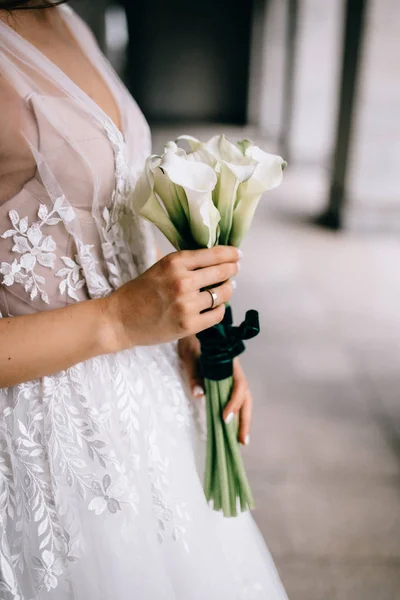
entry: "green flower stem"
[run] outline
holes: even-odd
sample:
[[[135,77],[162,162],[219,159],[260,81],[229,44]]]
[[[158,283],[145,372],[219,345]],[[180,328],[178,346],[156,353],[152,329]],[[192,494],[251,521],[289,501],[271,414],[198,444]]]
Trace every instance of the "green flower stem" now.
[[[213,502],[213,506],[215,510],[220,510],[221,506],[221,503],[219,495],[219,487],[218,483],[219,477],[216,444],[216,436],[212,406],[213,389],[213,382],[211,380],[205,379],[206,402],[207,418],[207,443],[206,466],[204,482],[204,489],[207,500]]]
[[[226,426],[224,423],[224,441],[226,450],[229,493],[229,501],[230,505],[229,514],[224,514],[231,517],[237,516],[237,500],[238,488],[236,483],[235,470],[235,466],[232,454],[229,447],[226,437]],[[231,394],[233,383],[233,378],[230,377],[226,379],[218,382],[219,402],[220,415],[222,416],[223,411]]]
[[[237,439],[237,428],[234,422],[232,422],[226,426],[226,430],[228,446],[232,454],[235,469],[239,484],[239,488],[243,494],[243,498],[247,503],[249,508],[254,508],[254,503],[250,487],[245,470],[239,448],[239,445]]]
[[[222,510],[225,517],[237,516],[238,506],[242,512],[253,507],[253,499],[243,464],[238,441],[238,422],[237,417],[228,425],[223,422],[222,413],[231,394],[233,379],[230,377],[224,380],[216,381],[205,379],[205,385],[207,400],[207,425],[208,429],[206,463],[204,486],[205,493],[207,500],[212,502],[215,510]]]
[[[212,404],[213,423],[214,427],[216,444],[218,471],[218,480],[220,488],[221,500],[221,507],[224,514],[229,512],[229,489],[227,468],[226,459],[226,449],[224,439],[223,422],[221,418],[219,395],[219,382],[215,381],[212,381],[212,392],[211,396]]]
[[[232,459],[235,469],[235,473],[238,480],[238,490],[240,490],[240,496],[243,501],[248,502],[249,508],[253,508],[254,504],[253,498],[240,452],[238,440],[238,420],[236,417],[229,425],[225,425],[227,444],[232,455]],[[228,399],[230,398],[232,386],[232,382],[231,377],[218,382],[222,392],[221,396]]]
[[[242,489],[239,495],[239,496],[241,511],[243,512],[247,510],[249,508],[253,508],[253,504],[248,505],[247,497],[245,493],[244,494]]]
[[[234,467],[231,453],[228,451],[227,454],[228,483],[229,487],[229,492],[230,508],[229,515],[224,515],[232,517],[237,516],[237,490],[236,479],[234,471]],[[227,447],[228,450],[230,449]]]
[[[221,495],[221,487],[218,456],[216,441],[215,428],[214,430],[214,469],[212,477],[212,498],[215,510],[220,511],[222,506]],[[214,416],[213,418],[213,425],[214,423]]]
[[[216,469],[215,458],[215,452],[214,443],[215,437],[211,406],[211,392],[210,381],[206,379],[205,381],[206,397],[206,406],[207,428],[206,459],[206,464],[204,480],[204,490],[207,500],[212,499],[212,493],[213,475]]]

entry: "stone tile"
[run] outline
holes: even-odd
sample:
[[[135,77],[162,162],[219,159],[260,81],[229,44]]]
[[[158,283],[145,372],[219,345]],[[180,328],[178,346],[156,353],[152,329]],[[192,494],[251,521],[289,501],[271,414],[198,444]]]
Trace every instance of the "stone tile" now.
[[[298,376],[306,380],[314,380],[328,382],[332,380],[351,380],[354,376],[354,368],[351,354],[345,346],[333,340],[316,342],[304,341],[291,344],[289,348],[289,356],[288,367],[292,369]]]
[[[399,379],[398,375],[388,375],[378,381],[374,380],[372,383],[375,395],[375,402],[373,407],[378,418],[384,414],[390,421],[392,427],[397,431],[397,434],[400,438],[400,400]]]
[[[254,308],[259,311],[261,322],[261,338],[267,346],[274,339],[289,340],[305,339],[309,340],[320,339],[329,339],[330,333],[329,317],[321,300],[302,287],[296,288],[296,294],[293,293],[293,288],[287,289],[285,285],[268,286],[260,283],[256,286],[254,283],[248,284],[240,276],[236,278],[238,286],[232,303],[238,319],[242,317],[247,309]]]
[[[293,549],[287,527],[287,519],[282,507],[280,484],[272,481],[266,482],[266,478],[260,477],[260,473],[254,473],[248,468],[248,474],[255,501],[255,508],[253,515],[265,539],[271,553],[275,559],[293,554]]]
[[[289,367],[289,351],[286,343],[278,342],[271,343],[261,351],[249,344],[248,349],[241,359],[246,371],[255,402],[255,411],[261,410],[265,406],[283,405],[292,407],[295,411],[300,410],[305,413],[335,418],[340,415],[345,416],[349,419],[362,419],[369,418],[371,400],[369,392],[361,388],[356,377],[331,380],[304,378]]]
[[[359,365],[368,375],[370,379],[378,383],[386,381],[388,377],[392,377],[397,376],[400,370],[400,337],[394,336],[394,338],[386,337],[384,339],[376,338],[372,341],[365,341],[352,349],[352,352]]]
[[[337,596],[337,600],[396,600],[400,595],[400,563],[387,564],[372,563],[360,565],[344,565],[331,567],[334,579],[334,586]]]
[[[287,482],[280,490],[282,495],[281,500],[289,534],[295,553],[311,556],[345,560],[349,559],[400,560],[400,539],[396,532],[400,531],[400,493],[398,484],[378,483],[372,479],[361,482],[336,479],[332,479],[329,483],[318,481]]]
[[[327,415],[315,414],[311,411],[305,412],[300,406],[274,405],[256,405],[255,410],[255,417],[252,429],[252,441],[248,451],[248,459],[251,467],[261,472],[266,469],[268,473],[281,473],[289,479],[307,476],[318,477],[325,481],[336,477],[351,478],[371,481],[382,478],[397,478],[400,473],[400,462],[396,454],[389,446],[379,426],[369,417],[348,420],[347,415]]]
[[[329,564],[320,563],[312,560],[292,559],[282,559],[277,561],[277,565],[284,585],[288,594],[289,600],[338,600],[334,588],[334,580]]]

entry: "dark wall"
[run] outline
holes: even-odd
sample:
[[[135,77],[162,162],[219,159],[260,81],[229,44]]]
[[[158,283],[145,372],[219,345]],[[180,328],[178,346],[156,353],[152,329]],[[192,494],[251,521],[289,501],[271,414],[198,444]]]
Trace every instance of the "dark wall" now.
[[[86,20],[96,37],[103,52],[105,48],[105,10],[109,0],[96,0],[96,5],[94,5],[93,0],[71,0],[71,5],[77,13]]]
[[[127,14],[130,33],[129,57],[126,78],[133,94],[150,122],[165,121],[196,121],[244,123],[246,118],[252,0],[141,0],[123,0]]]

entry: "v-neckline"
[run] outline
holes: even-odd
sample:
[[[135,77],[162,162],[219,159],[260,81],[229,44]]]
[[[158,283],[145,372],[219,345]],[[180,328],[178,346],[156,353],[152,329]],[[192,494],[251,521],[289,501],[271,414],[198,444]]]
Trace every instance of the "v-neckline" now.
[[[108,79],[100,70],[82,44],[73,32],[67,21],[68,14],[73,14],[70,8],[63,5],[54,7],[60,12],[60,14],[63,24],[67,31],[72,41],[78,49],[87,60],[107,88],[113,100],[118,113],[119,126],[101,106],[67,75],[60,69],[69,80],[79,89],[82,94],[96,106],[101,113],[105,115],[122,136],[125,140],[124,115],[121,104],[117,95],[113,89]]]
[[[119,113],[120,127],[101,106],[70,77],[48,56],[34,44],[28,40],[1,19],[0,26],[2,24],[11,31],[14,36],[27,46],[30,51],[37,54],[39,58],[58,73],[61,81],[57,82],[69,96],[76,96],[83,104],[87,104],[92,108],[91,112],[103,121],[106,120],[111,123],[117,132],[126,140],[125,120],[123,110],[119,98],[112,87],[108,76],[103,74],[83,45],[73,33],[67,19],[69,14],[74,14],[69,7],[61,6],[55,6],[52,10],[58,10],[62,21],[72,41],[87,60],[108,89],[114,101],[116,107]],[[76,93],[72,94],[68,89],[68,86]],[[63,83],[63,78],[68,84]]]

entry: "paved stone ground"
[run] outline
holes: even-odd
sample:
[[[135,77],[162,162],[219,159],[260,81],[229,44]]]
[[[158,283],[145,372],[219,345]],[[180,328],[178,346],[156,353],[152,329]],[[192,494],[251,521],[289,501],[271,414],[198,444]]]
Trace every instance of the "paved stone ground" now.
[[[244,360],[255,396],[255,417],[250,448],[247,452],[248,466],[257,500],[255,515],[277,563],[291,600],[394,600],[400,597],[400,437],[399,365],[400,323],[397,312],[400,281],[396,264],[400,258],[400,247],[396,241],[333,235],[296,222],[289,222],[262,210],[244,247],[245,254],[234,305],[238,316],[249,306],[256,306],[262,314],[263,335],[250,344]]]
[[[247,464],[257,503],[255,517],[269,545],[291,600],[395,600],[400,597],[400,319],[398,310],[400,293],[400,244],[396,238],[326,232],[306,223],[304,216],[316,210],[322,203],[327,186],[326,175],[318,169],[293,167],[286,172],[284,185],[262,201],[250,234],[243,247],[244,255],[233,306],[238,320],[250,306],[260,310],[263,334],[250,343],[244,361],[255,397],[255,416],[250,446],[246,452]],[[172,129],[155,131],[155,150],[160,149],[161,143],[183,132]],[[242,132],[231,130],[230,134],[237,139]],[[196,133],[196,128],[186,128],[185,132]],[[200,130],[204,137],[213,131]]]

